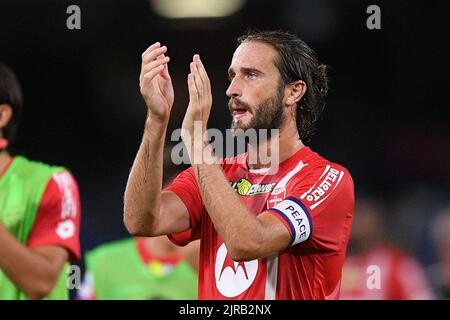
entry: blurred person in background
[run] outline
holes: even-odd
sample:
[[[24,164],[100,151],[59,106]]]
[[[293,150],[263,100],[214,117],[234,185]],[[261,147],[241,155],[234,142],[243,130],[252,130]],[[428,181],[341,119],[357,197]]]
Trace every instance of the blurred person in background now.
[[[356,200],[355,217],[350,238],[347,257],[344,265],[341,292],[341,299],[352,300],[398,300],[421,299],[432,299],[433,295],[424,271],[418,261],[402,250],[389,243],[386,236],[386,226],[389,221],[382,203],[374,198],[362,198]]]
[[[0,299],[68,299],[69,295],[66,283],[68,274],[66,271],[69,260],[77,260],[80,256],[79,232],[80,214],[79,192],[75,179],[65,168],[52,166],[43,163],[32,161],[22,156],[13,156],[10,151],[14,133],[17,128],[22,108],[22,95],[19,83],[12,70],[0,62]]]
[[[197,294],[199,247],[199,240],[185,247],[181,248],[171,243],[166,236],[152,238],[140,237],[128,238],[104,244],[88,252],[85,257],[86,269],[81,289],[77,293],[77,298],[81,300],[155,300],[159,299],[170,300],[186,299],[190,300],[197,299]],[[165,158],[163,174],[164,180],[169,182],[179,173],[180,169],[174,165],[170,159],[171,147],[165,147]]]
[[[438,299],[450,299],[450,206],[441,211],[433,220],[432,225],[432,235],[436,246],[438,258],[438,263],[429,268],[429,273],[432,280],[434,291]]]
[[[86,272],[80,289],[77,294],[77,298],[81,300],[175,300],[192,300],[197,299],[198,261],[199,242],[192,243],[188,246],[183,248],[176,247],[164,236],[162,237],[148,238],[140,237],[123,239],[102,245],[88,252],[85,257],[86,265]]]

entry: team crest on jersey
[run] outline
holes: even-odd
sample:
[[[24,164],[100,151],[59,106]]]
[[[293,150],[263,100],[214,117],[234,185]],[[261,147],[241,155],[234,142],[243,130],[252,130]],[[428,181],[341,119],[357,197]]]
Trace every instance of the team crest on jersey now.
[[[239,262],[234,261],[229,257],[227,249],[224,243],[219,248],[216,255],[215,270],[215,274],[216,286],[219,292],[224,296],[229,298],[238,296],[247,290],[255,280],[258,269],[258,260]]]
[[[267,201],[267,209],[270,209],[276,206],[276,205],[284,200],[286,196],[286,188],[284,187],[279,187],[277,186],[271,193]]]
[[[253,184],[248,180],[244,178],[243,178],[236,182],[231,182],[231,186],[239,195],[244,196],[251,196],[271,192],[272,189],[275,185],[275,183],[263,184]]]
[[[283,195],[282,193],[282,196],[271,196],[267,201],[267,209],[270,209],[274,207],[279,203],[283,201],[285,197],[285,191]]]

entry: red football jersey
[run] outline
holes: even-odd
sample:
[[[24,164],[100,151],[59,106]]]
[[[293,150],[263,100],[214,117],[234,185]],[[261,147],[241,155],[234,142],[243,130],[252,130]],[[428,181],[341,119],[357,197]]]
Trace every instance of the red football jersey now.
[[[224,172],[232,187],[251,211],[256,215],[268,210],[282,221],[291,235],[291,245],[283,251],[269,257],[243,262],[235,262],[228,256],[226,247],[216,230],[205,208],[192,168],[182,171],[166,189],[176,193],[189,210],[191,229],[179,234],[168,236],[175,244],[184,245],[195,239],[201,239],[199,280],[199,299],[339,299],[341,273],[350,232],[354,205],[354,192],[352,179],[348,171],[341,166],[328,161],[307,147],[303,147],[288,159],[282,162],[276,169],[256,170],[249,169],[247,162],[247,152],[222,165]]]
[[[67,170],[54,174],[48,182],[46,186],[39,205],[38,211],[29,236],[27,246],[31,248],[35,248],[48,245],[58,245],[68,250],[70,259],[74,262],[80,260],[81,256],[79,233],[80,232],[81,212],[78,184],[73,176]],[[0,172],[0,178],[8,171],[15,158],[12,159],[3,172]]]

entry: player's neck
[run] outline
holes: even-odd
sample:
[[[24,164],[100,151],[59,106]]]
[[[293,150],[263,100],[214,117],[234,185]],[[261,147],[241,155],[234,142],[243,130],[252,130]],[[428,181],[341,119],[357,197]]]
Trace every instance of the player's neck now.
[[[257,160],[249,163],[249,167],[253,169],[267,168],[276,166],[280,163],[288,159],[300,149],[304,147],[304,145],[300,139],[297,129],[295,125],[281,127],[279,131],[278,140],[278,144],[273,141],[274,137],[256,145],[248,145],[249,159],[253,159]],[[262,159],[261,154],[266,155],[266,159]],[[267,158],[271,160],[268,164]]]
[[[12,159],[11,155],[6,151],[0,151],[0,179],[4,172],[5,170],[9,165]]]

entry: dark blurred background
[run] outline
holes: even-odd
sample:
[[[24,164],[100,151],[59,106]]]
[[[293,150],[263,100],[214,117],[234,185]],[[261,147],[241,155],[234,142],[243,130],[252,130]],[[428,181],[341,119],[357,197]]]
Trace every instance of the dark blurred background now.
[[[450,202],[450,104],[448,84],[449,64],[449,8],[446,1],[368,1],[302,0],[280,1],[258,0],[230,0],[237,10],[228,17],[175,19],[164,17],[154,9],[164,1],[140,0],[127,1],[109,0],[84,1],[42,0],[38,1],[0,0],[0,59],[16,71],[22,84],[25,98],[25,109],[15,150],[33,159],[66,166],[73,172],[80,186],[82,206],[82,248],[87,251],[100,243],[127,236],[122,220],[123,194],[129,170],[139,145],[146,113],[146,108],[140,96],[138,82],[141,54],[153,42],[160,41],[167,46],[176,98],[169,131],[180,127],[187,103],[186,75],[193,53],[200,53],[212,80],[214,103],[209,126],[224,130],[229,127],[230,117],[226,107],[227,71],[236,42],[236,38],[250,28],[287,30],[298,35],[317,51],[321,61],[331,66],[331,80],[327,106],[320,122],[317,134],[307,144],[324,156],[347,167],[354,178],[357,196],[375,196],[384,202],[386,222],[393,240],[413,254],[425,265],[432,265],[436,259],[428,227],[435,214]],[[370,30],[366,27],[367,7],[376,3],[381,9],[381,30]],[[67,7],[73,3],[81,8],[81,30],[66,29]]]

